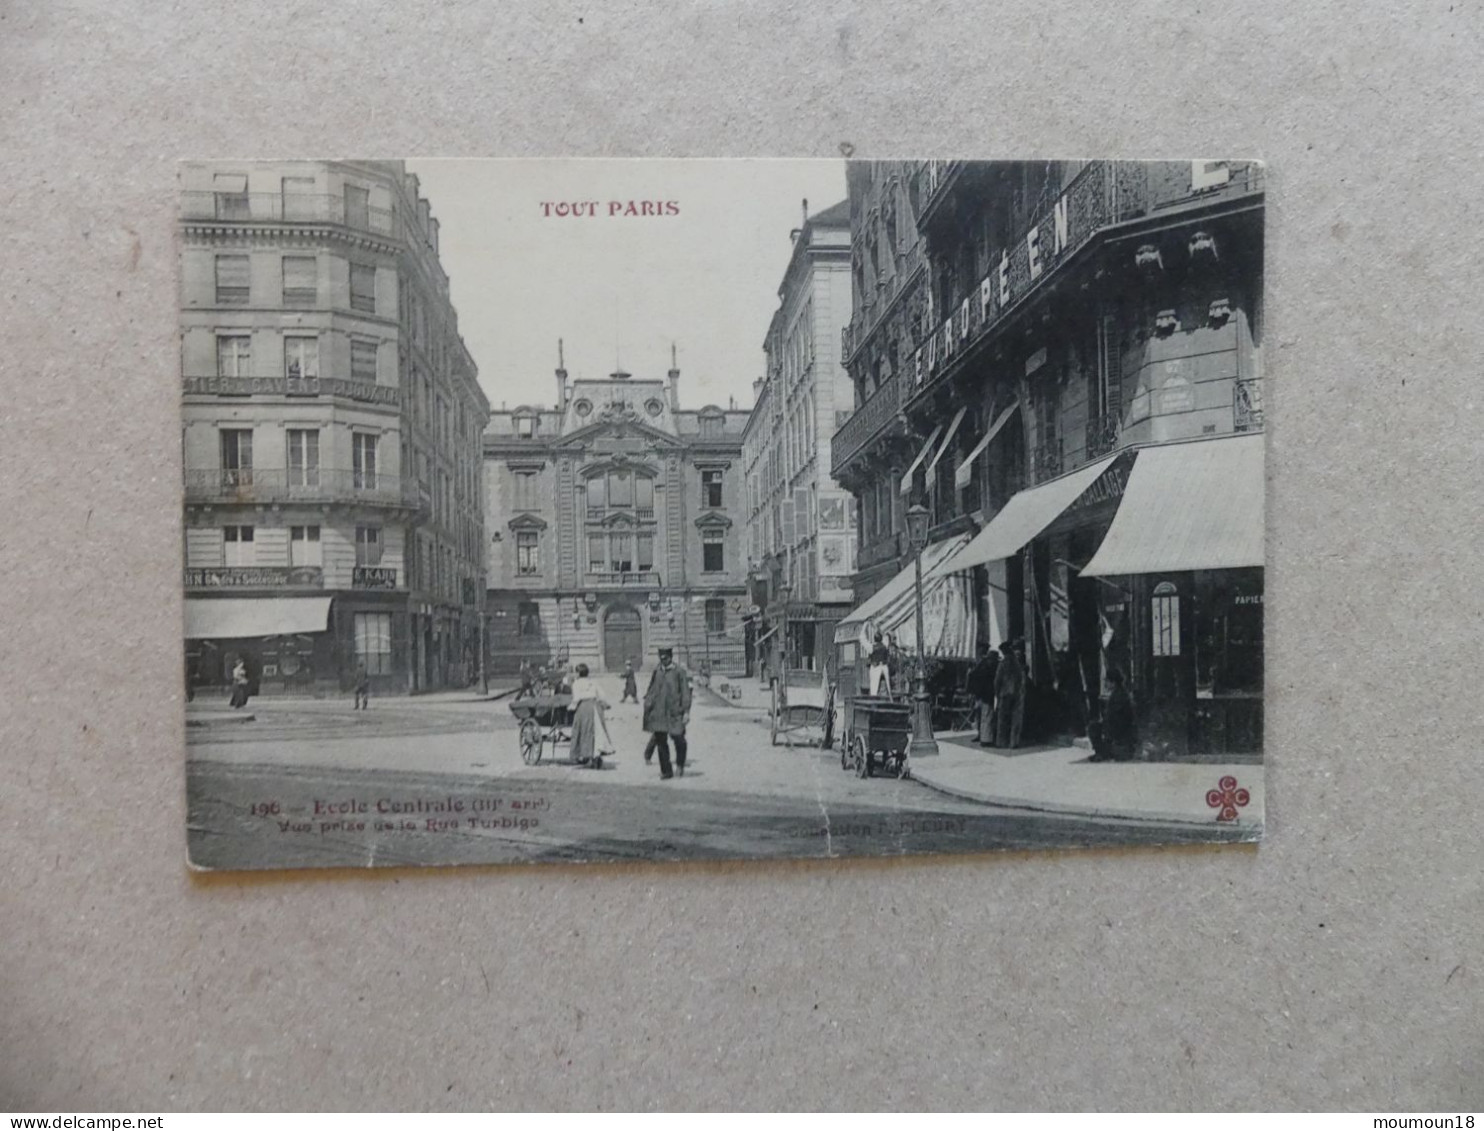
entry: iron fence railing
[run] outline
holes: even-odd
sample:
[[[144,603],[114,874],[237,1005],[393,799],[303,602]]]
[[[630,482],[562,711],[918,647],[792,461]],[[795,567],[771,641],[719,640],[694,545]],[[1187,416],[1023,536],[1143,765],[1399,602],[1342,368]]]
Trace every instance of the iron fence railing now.
[[[342,195],[303,193],[231,193],[189,190],[181,193],[181,219],[229,222],[330,223],[390,237],[401,235],[395,210],[360,205]]]
[[[1039,483],[1057,476],[1063,472],[1064,466],[1063,444],[1059,438],[1051,443],[1037,447],[1032,451],[1031,465],[1034,482]]]
[[[185,493],[187,502],[242,503],[355,503],[420,508],[421,498],[415,481],[373,471],[320,468],[265,468],[251,467],[215,468],[188,468],[185,472]]]
[[[894,374],[881,383],[869,399],[858,408],[835,433],[831,446],[832,472],[840,469],[866,445],[897,419],[901,406],[901,393],[903,383],[899,375]]]
[[[1121,432],[1121,411],[1115,410],[1095,416],[1086,423],[1086,455],[1089,460],[1111,453],[1117,446]]]

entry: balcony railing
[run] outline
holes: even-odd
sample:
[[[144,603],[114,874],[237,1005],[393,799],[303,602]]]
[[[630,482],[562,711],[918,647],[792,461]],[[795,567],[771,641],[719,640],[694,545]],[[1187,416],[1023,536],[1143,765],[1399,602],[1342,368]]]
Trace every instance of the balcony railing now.
[[[1250,378],[1236,381],[1234,387],[1233,414],[1234,431],[1239,432],[1261,431],[1263,427],[1262,385],[1261,378]]]
[[[1031,463],[1034,482],[1040,483],[1062,474],[1064,467],[1063,446],[1060,439],[1032,450]]]
[[[909,250],[898,254],[894,273],[878,289],[877,293],[868,295],[851,321],[842,328],[842,361],[848,360],[875,331],[889,311],[893,309],[906,283],[924,262],[921,243],[914,243]]]
[[[864,571],[888,561],[894,561],[900,557],[904,551],[903,538],[901,533],[887,532],[869,540],[857,550],[857,571]]]
[[[661,584],[659,573],[652,570],[623,571],[603,570],[594,571],[590,569],[585,576],[587,583],[598,585],[613,585],[627,587],[643,587],[658,588]]]
[[[1121,432],[1121,411],[1115,410],[1096,416],[1089,420],[1086,426],[1086,455],[1088,459],[1098,458],[1111,452],[1116,448]]]
[[[623,506],[596,506],[588,505],[586,512],[588,521],[593,522],[601,521],[610,516],[623,515],[642,522],[653,522],[655,515],[655,510],[653,506],[645,507]]]
[[[883,382],[868,399],[858,408],[835,434],[832,443],[832,472],[836,472],[852,459],[858,452],[899,418],[903,382],[900,375],[894,374]]]
[[[227,222],[334,224],[390,237],[401,236],[394,210],[348,205],[343,196],[327,194],[259,193],[226,193],[193,190],[181,192],[181,219]]]
[[[399,388],[367,381],[320,377],[312,378],[289,378],[282,376],[244,376],[188,375],[183,378],[183,392],[188,395],[246,396],[257,395],[296,397],[335,396],[368,403],[400,406],[401,397]]]
[[[254,504],[258,503],[357,504],[419,508],[420,500],[416,482],[381,473],[337,469],[231,468],[192,468],[185,471],[185,496],[188,503]]]

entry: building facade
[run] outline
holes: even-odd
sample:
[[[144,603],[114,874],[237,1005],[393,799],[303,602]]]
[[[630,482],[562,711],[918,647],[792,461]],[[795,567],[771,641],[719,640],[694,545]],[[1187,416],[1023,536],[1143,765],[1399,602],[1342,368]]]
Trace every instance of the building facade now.
[[[585,662],[595,671],[622,672],[626,660],[639,669],[652,666],[656,648],[668,645],[691,671],[742,672],[746,665],[746,565],[741,549],[744,491],[740,451],[747,412],[709,404],[697,410],[680,407],[680,374],[673,355],[666,381],[637,379],[622,370],[601,379],[572,379],[559,361],[555,404],[524,404],[492,413],[484,438],[484,483],[488,544],[489,671],[509,675],[523,665]]]
[[[755,385],[755,404],[743,435],[743,462],[746,480],[746,549],[756,603],[764,610],[758,635],[767,656],[782,658],[785,645],[788,665],[819,671],[830,656],[834,626],[853,604],[856,539],[853,498],[831,475],[832,437],[854,406],[854,388],[840,356],[840,330],[850,319],[850,226],[846,201],[805,218],[802,228],[793,233],[793,251],[778,291],[780,302],[764,341],[766,376]]]
[[[259,692],[344,690],[364,664],[374,692],[389,693],[465,685],[478,674],[484,585],[479,445],[489,409],[458,327],[438,253],[438,223],[401,162],[293,162],[190,163],[181,172],[181,333],[188,675],[198,687],[226,683],[239,656]]]
[[[835,439],[835,472],[861,496],[861,543],[899,554],[880,571],[906,564],[903,507],[915,503],[929,508],[932,546],[970,537],[935,573],[972,575],[978,640],[1024,639],[1045,735],[1082,733],[1115,669],[1128,678],[1145,723],[1142,732],[1152,757],[1260,752],[1262,721],[1262,441],[1262,379],[1263,179],[1260,165],[1201,162],[885,162],[851,172],[857,310],[844,340],[860,406]],[[882,288],[879,247],[911,243],[916,287],[882,309],[868,299]],[[885,195],[895,196],[896,236],[885,227]]]

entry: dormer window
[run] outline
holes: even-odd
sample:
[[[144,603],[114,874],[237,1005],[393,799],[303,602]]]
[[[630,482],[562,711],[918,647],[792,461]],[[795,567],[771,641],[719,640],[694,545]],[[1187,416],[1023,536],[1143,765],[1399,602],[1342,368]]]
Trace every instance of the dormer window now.
[[[515,431],[517,436],[523,438],[530,438],[536,435],[538,422],[538,418],[532,414],[521,414],[514,418]]]
[[[719,410],[713,409],[709,411],[703,411],[699,418],[699,435],[703,438],[720,438],[724,431],[724,416]]]

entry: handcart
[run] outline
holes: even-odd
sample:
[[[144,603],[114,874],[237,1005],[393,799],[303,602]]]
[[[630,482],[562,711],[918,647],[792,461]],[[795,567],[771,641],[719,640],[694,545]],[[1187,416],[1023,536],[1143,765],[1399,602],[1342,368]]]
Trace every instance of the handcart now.
[[[785,745],[795,746],[795,735],[804,735],[803,744],[822,747],[833,707],[833,684],[822,685],[814,673],[798,672],[787,682],[775,679],[771,687],[770,722],[770,742],[776,746],[782,740]]]
[[[857,695],[846,703],[846,717],[840,756],[842,770],[854,769],[858,778],[867,778],[877,771],[904,779],[909,776],[908,749],[911,737],[912,704],[908,701],[878,696]]]
[[[570,748],[573,716],[571,695],[565,694],[542,694],[512,700],[509,705],[511,712],[520,721],[519,741],[522,760],[529,765],[538,765],[549,747],[549,758],[555,760],[557,746],[565,744]],[[575,761],[570,758],[563,760],[566,764],[598,769],[602,767],[603,761],[601,754],[595,754],[590,759]]]

